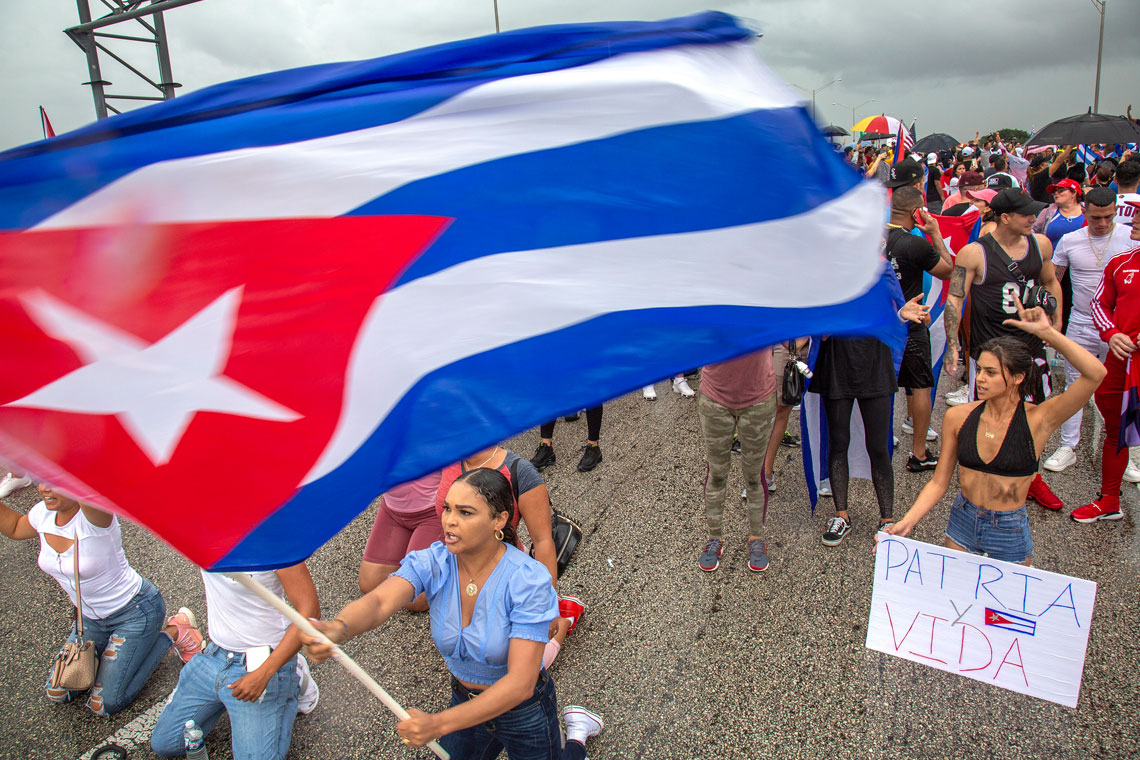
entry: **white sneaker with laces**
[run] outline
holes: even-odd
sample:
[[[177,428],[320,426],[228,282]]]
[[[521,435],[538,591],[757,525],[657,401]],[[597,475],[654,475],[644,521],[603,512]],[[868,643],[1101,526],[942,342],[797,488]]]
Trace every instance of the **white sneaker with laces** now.
[[[776,491],[776,480],[774,475],[768,477],[767,484],[767,489],[770,493]]]
[[[643,394],[643,398],[647,400],[656,400],[657,396],[654,385],[648,385],[643,388],[642,392]]]
[[[299,658],[297,668],[301,680],[297,702],[297,710],[300,714],[307,715],[313,712],[319,700],[320,694],[319,688],[316,682],[312,677],[307,662],[303,658]]]
[[[1054,472],[1060,472],[1074,464],[1078,460],[1072,447],[1062,445],[1043,463],[1044,469]]]
[[[821,496],[832,497],[832,492],[829,479],[824,479],[826,480],[821,481],[818,491],[818,495]]]
[[[912,418],[907,417],[902,424],[902,429],[904,433],[913,435],[914,431]],[[937,440],[939,434],[932,428],[928,428],[927,432],[926,441],[932,441]]]
[[[1130,461],[1123,474],[1123,481],[1131,483],[1140,483],[1140,468]]]
[[[684,377],[680,378],[674,378],[672,382],[672,387],[674,391],[687,398],[695,396],[695,392],[689,385]]]
[[[576,741],[583,744],[590,738],[601,733],[604,728],[604,722],[600,716],[581,706],[571,705],[564,709],[563,714],[565,725],[565,735],[567,741]]]
[[[964,386],[956,391],[949,392],[945,395],[946,403],[951,406],[960,405],[965,404],[969,402],[969,390],[968,386]]]
[[[31,485],[32,483],[30,477],[15,477],[11,473],[7,473],[0,481],[0,498],[7,497],[16,491]]]

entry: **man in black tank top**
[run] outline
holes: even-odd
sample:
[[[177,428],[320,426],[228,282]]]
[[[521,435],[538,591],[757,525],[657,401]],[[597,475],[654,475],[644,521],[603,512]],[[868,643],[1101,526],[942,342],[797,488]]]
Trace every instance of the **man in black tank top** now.
[[[1017,264],[1029,287],[1041,284],[1056,298],[1057,306],[1052,318],[1054,328],[1061,331],[1062,295],[1052,262],[1052,246],[1046,236],[1031,232],[1037,214],[1046,206],[1017,190],[1007,189],[999,192],[989,203],[998,225],[992,234],[962,248],[957,257],[952,275],[944,319],[947,341],[944,368],[952,377],[957,375],[961,348],[957,339],[963,302],[968,303],[970,311],[970,341],[971,366],[980,354],[981,346],[990,338],[1007,335],[1025,342],[1040,368],[1041,383],[1030,400],[1041,404],[1049,394],[1049,371],[1044,344],[1040,338],[1003,324],[1004,320],[1017,317],[1017,299],[1025,300],[1026,294],[1016,274],[1012,273],[1001,259],[1000,251]],[[1049,509],[1060,509],[1063,505],[1038,473],[1030,488],[1028,497]],[[970,397],[974,397],[973,386],[975,372],[970,370]]]
[[[1016,298],[1025,299],[1026,295],[1018,277],[1007,268],[1000,254],[1001,250],[1017,264],[1029,287],[1042,284],[1057,300],[1058,306],[1052,318],[1059,331],[1061,316],[1061,293],[1052,262],[1052,246],[1044,235],[1032,234],[1031,229],[1035,216],[1044,205],[1015,190],[1003,190],[990,201],[998,226],[992,234],[964,247],[958,254],[951,282],[944,319],[948,343],[944,365],[948,374],[956,375],[961,351],[957,336],[963,301],[967,301],[970,311],[970,356],[976,359],[983,344],[991,338],[1008,335],[1025,342],[1035,358],[1045,359],[1044,346],[1040,339],[1004,324],[1004,320],[1017,317]],[[1046,394],[1042,388],[1033,400],[1042,402]]]

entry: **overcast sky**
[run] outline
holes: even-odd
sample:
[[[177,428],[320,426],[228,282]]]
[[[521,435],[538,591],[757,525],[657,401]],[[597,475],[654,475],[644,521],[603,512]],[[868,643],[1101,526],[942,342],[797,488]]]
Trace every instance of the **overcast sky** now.
[[[791,84],[808,89],[842,78],[815,96],[822,121],[851,127],[851,107],[874,97],[875,101],[856,110],[856,118],[883,111],[909,121],[916,117],[918,135],[942,130],[962,139],[1004,127],[1037,128],[1056,118],[1082,112],[1092,105],[1099,16],[1089,0],[946,0],[851,0],[724,0],[716,4],[691,0],[498,0],[502,29],[568,22],[666,18],[714,8],[743,17],[765,35],[756,47],[763,59]],[[494,32],[493,0],[418,0],[408,3],[349,0],[205,0],[165,13],[175,80],[183,84],[182,93],[234,78],[317,63],[361,59]],[[41,138],[38,106],[43,104],[58,134],[95,120],[83,53],[61,31],[79,22],[74,0],[3,0],[0,46],[4,116],[0,124],[0,150]],[[1140,12],[1138,0],[1108,0],[1099,111],[1121,115],[1130,101],[1140,110]],[[142,95],[145,87],[104,56],[103,78],[115,83],[109,90]],[[111,40],[109,47],[119,54],[136,44],[146,55],[128,54],[130,60],[157,78],[152,46]],[[127,24],[110,31],[132,34]],[[102,3],[90,0],[96,16]]]

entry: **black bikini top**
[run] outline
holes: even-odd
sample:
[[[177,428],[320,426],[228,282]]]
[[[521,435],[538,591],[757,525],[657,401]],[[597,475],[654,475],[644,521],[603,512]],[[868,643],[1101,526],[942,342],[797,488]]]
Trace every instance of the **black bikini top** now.
[[[1012,477],[1034,476],[1038,470],[1038,460],[1035,445],[1027,419],[1024,401],[1020,401],[1015,411],[999,451],[992,461],[984,463],[979,454],[977,444],[978,421],[986,405],[986,401],[977,406],[963,424],[958,435],[958,462],[961,467],[989,474]]]

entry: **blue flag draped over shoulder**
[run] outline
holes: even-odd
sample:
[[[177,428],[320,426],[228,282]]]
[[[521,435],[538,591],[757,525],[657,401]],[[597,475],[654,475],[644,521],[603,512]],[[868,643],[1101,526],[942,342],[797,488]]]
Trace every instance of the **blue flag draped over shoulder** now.
[[[0,373],[0,456],[74,495],[143,523],[197,563],[213,570],[281,567],[306,558],[382,492],[563,412],[594,405],[684,368],[724,360],[798,334],[888,334],[899,327],[878,251],[884,194],[838,158],[793,93],[757,59],[754,33],[720,12],[664,21],[567,25],[515,31],[361,62],[313,66],[225,83],[0,154],[0,335],[11,372]],[[196,515],[195,531],[185,531],[185,514]]]

